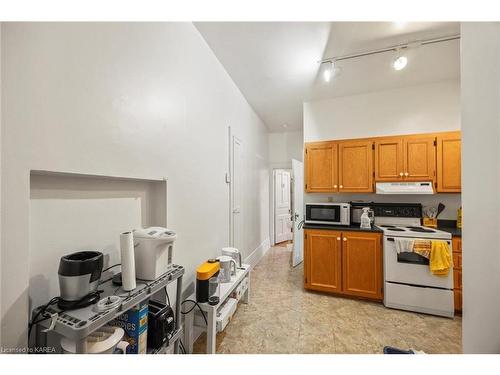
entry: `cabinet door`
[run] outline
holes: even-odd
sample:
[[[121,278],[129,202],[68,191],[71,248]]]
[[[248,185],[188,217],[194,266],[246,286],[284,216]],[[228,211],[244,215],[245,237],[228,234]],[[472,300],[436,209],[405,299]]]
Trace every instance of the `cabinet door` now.
[[[339,192],[373,192],[373,141],[346,141],[339,143]]]
[[[306,192],[332,192],[337,191],[338,183],[337,184],[338,173],[337,164],[338,166],[338,161],[337,157],[338,153],[337,143],[333,142],[315,142],[306,145],[306,161],[305,165],[306,171],[306,184],[305,188]]]
[[[376,139],[375,143],[375,181],[401,181],[404,175],[403,160],[403,139],[400,137],[393,137],[389,138]]]
[[[418,136],[408,136],[403,138],[404,156],[404,180],[415,181],[434,181],[435,173],[435,148],[434,144],[435,138],[434,136],[426,136],[422,137]]]
[[[323,230],[304,230],[305,242],[305,256],[304,260],[305,282],[305,287],[310,289],[339,292],[341,291],[341,232]]]
[[[437,192],[461,192],[461,139],[460,132],[455,132],[437,136]]]
[[[381,238],[380,234],[369,233],[365,232],[343,232],[342,249],[343,279],[343,292],[347,294],[381,300],[382,298],[382,265]]]

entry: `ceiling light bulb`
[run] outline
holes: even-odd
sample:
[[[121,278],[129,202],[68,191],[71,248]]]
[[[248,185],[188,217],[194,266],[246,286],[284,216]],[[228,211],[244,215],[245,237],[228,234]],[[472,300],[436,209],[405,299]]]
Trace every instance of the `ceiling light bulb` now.
[[[405,68],[408,62],[408,61],[407,57],[403,56],[397,56],[393,63],[394,70],[399,71]]]
[[[330,61],[325,63],[325,67],[323,73],[323,77],[325,81],[326,82],[330,82],[331,78],[332,78],[334,69],[334,65],[333,62]]]

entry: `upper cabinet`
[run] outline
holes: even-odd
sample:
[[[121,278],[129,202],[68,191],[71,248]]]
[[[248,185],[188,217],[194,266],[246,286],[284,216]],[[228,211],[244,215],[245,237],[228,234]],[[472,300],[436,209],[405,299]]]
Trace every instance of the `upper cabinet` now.
[[[436,140],[437,146],[437,192],[445,192],[449,193],[461,191],[461,136],[460,132],[454,132],[438,135]]]
[[[434,181],[435,175],[435,136],[407,136],[403,137],[404,161],[404,179],[410,181]]]
[[[338,178],[339,186],[339,192],[373,192],[373,141],[343,141],[338,144],[339,152]]]
[[[374,143],[375,145],[375,180],[380,181],[396,181],[403,178],[404,174],[403,143],[402,137],[388,137],[384,138],[376,139]]]
[[[460,131],[444,133],[408,135],[351,140],[306,143],[305,167],[306,171],[306,192],[325,192],[368,193],[374,191],[374,182],[423,181],[431,181],[437,192],[449,193],[461,191],[461,146]]]
[[[305,190],[308,192],[331,192],[338,191],[338,146],[336,142],[314,142],[306,145],[305,150],[306,180]]]

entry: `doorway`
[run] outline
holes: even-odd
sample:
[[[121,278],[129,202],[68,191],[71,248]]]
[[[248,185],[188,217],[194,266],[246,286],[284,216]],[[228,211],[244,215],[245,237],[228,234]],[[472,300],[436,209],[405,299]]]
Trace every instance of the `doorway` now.
[[[272,228],[273,244],[278,247],[282,247],[291,253],[291,264],[294,268],[303,261],[303,235],[301,223],[303,219],[303,162],[293,159],[292,162],[292,169],[278,168],[273,170],[272,211]]]
[[[284,169],[276,169],[274,173],[274,232],[275,244],[283,244],[284,242],[292,240],[291,211],[291,171]]]

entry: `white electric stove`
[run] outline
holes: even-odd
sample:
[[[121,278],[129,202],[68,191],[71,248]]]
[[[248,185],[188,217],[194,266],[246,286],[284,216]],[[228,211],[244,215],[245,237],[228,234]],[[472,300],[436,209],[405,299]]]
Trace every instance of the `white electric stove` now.
[[[422,212],[421,204],[374,204],[373,208],[375,212],[375,225],[383,230],[384,276],[384,305],[387,307],[436,315],[448,317],[454,317],[453,274],[452,268],[446,277],[433,275],[429,268],[429,260],[414,252],[406,252],[396,253],[396,242],[398,238],[413,239],[441,240],[447,242],[452,258],[452,247],[451,234],[440,230],[420,226],[420,219]]]

